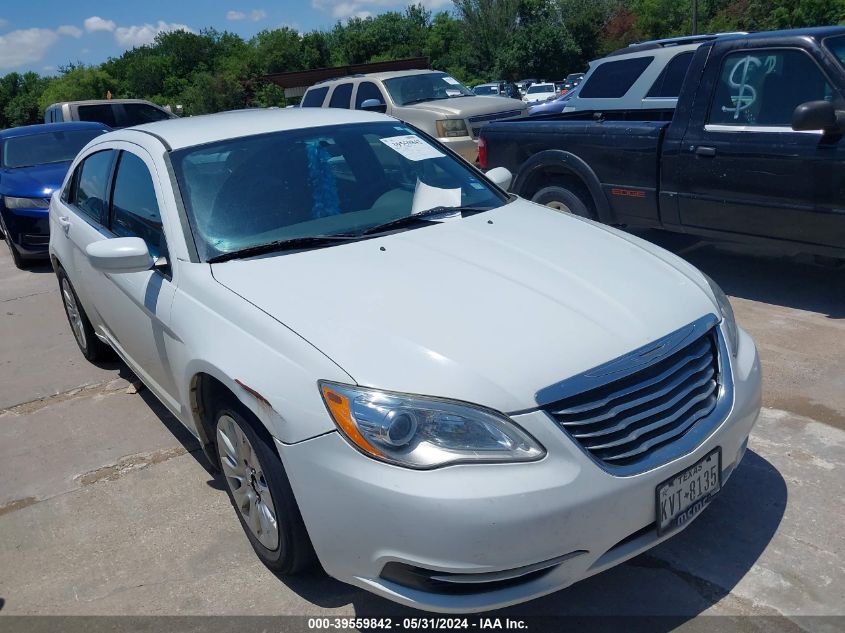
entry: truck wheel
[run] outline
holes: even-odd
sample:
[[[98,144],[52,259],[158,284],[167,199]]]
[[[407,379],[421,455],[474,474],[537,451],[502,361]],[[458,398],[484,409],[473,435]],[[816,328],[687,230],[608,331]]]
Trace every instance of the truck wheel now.
[[[555,185],[545,187],[537,191],[531,199],[535,203],[547,206],[561,212],[564,212],[591,219],[595,219],[594,214],[579,194],[562,186]]]

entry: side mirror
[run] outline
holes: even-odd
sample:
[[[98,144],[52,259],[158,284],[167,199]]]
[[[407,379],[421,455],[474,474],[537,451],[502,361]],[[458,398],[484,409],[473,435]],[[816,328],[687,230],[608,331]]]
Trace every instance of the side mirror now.
[[[511,172],[507,168],[501,167],[497,167],[486,172],[487,178],[506,191],[510,187],[513,177]]]
[[[827,134],[841,134],[845,129],[845,112],[837,111],[832,103],[822,100],[805,102],[797,106],[793,113],[792,120],[792,129],[796,131],[822,131]]]
[[[102,240],[90,243],[85,249],[87,257],[94,268],[105,273],[124,273],[139,272],[150,270],[154,264],[154,260],[149,251],[146,243],[139,237],[122,237]]]
[[[368,99],[363,101],[359,109],[367,111],[381,113],[385,113],[387,108],[386,104],[381,101],[377,99]]]

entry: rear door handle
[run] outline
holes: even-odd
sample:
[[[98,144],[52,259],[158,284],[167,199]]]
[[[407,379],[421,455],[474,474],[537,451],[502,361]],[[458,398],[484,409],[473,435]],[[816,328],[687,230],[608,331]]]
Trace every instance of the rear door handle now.
[[[695,150],[695,154],[699,156],[706,157],[712,157],[716,155],[716,148],[712,147],[702,146],[698,146]]]
[[[68,234],[71,226],[71,223],[68,216],[58,217],[58,222],[64,231],[66,235]]]

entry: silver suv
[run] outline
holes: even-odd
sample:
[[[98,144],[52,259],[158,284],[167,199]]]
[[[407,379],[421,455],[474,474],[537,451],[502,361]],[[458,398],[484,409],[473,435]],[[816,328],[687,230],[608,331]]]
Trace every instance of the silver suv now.
[[[357,75],[323,81],[309,88],[303,97],[300,107],[329,107],[366,110],[384,113],[411,124],[434,137],[471,163],[476,162],[478,155],[477,137],[481,127],[492,120],[524,116],[527,112],[527,105],[519,101],[498,96],[478,96],[445,72],[432,70],[408,70]]]
[[[675,108],[682,84],[695,50],[703,43],[726,34],[705,34],[637,43],[616,51],[592,62],[580,85],[580,91],[567,102],[564,112],[591,110],[666,110]]]
[[[45,109],[44,123],[76,121],[89,121],[103,123],[114,129],[121,128],[173,118],[177,118],[175,114],[149,101],[137,99],[110,99],[106,100],[95,100],[60,102],[52,104]]]

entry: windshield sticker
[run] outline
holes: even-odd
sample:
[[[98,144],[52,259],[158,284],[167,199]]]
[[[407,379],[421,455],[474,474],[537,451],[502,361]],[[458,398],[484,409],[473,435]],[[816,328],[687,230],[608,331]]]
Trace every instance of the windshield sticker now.
[[[445,155],[415,135],[410,134],[392,137],[381,138],[380,141],[409,160],[414,161],[418,161],[427,159],[444,157]]]
[[[461,188],[440,188],[431,186],[424,183],[418,179],[416,185],[412,206],[411,213],[416,214],[437,207],[455,207],[461,205]],[[461,217],[461,212],[457,210],[454,213],[443,216],[434,221],[442,221]]]
[[[459,83],[457,80],[450,76],[444,76],[443,79],[446,82],[452,85],[459,85],[460,81]]]

